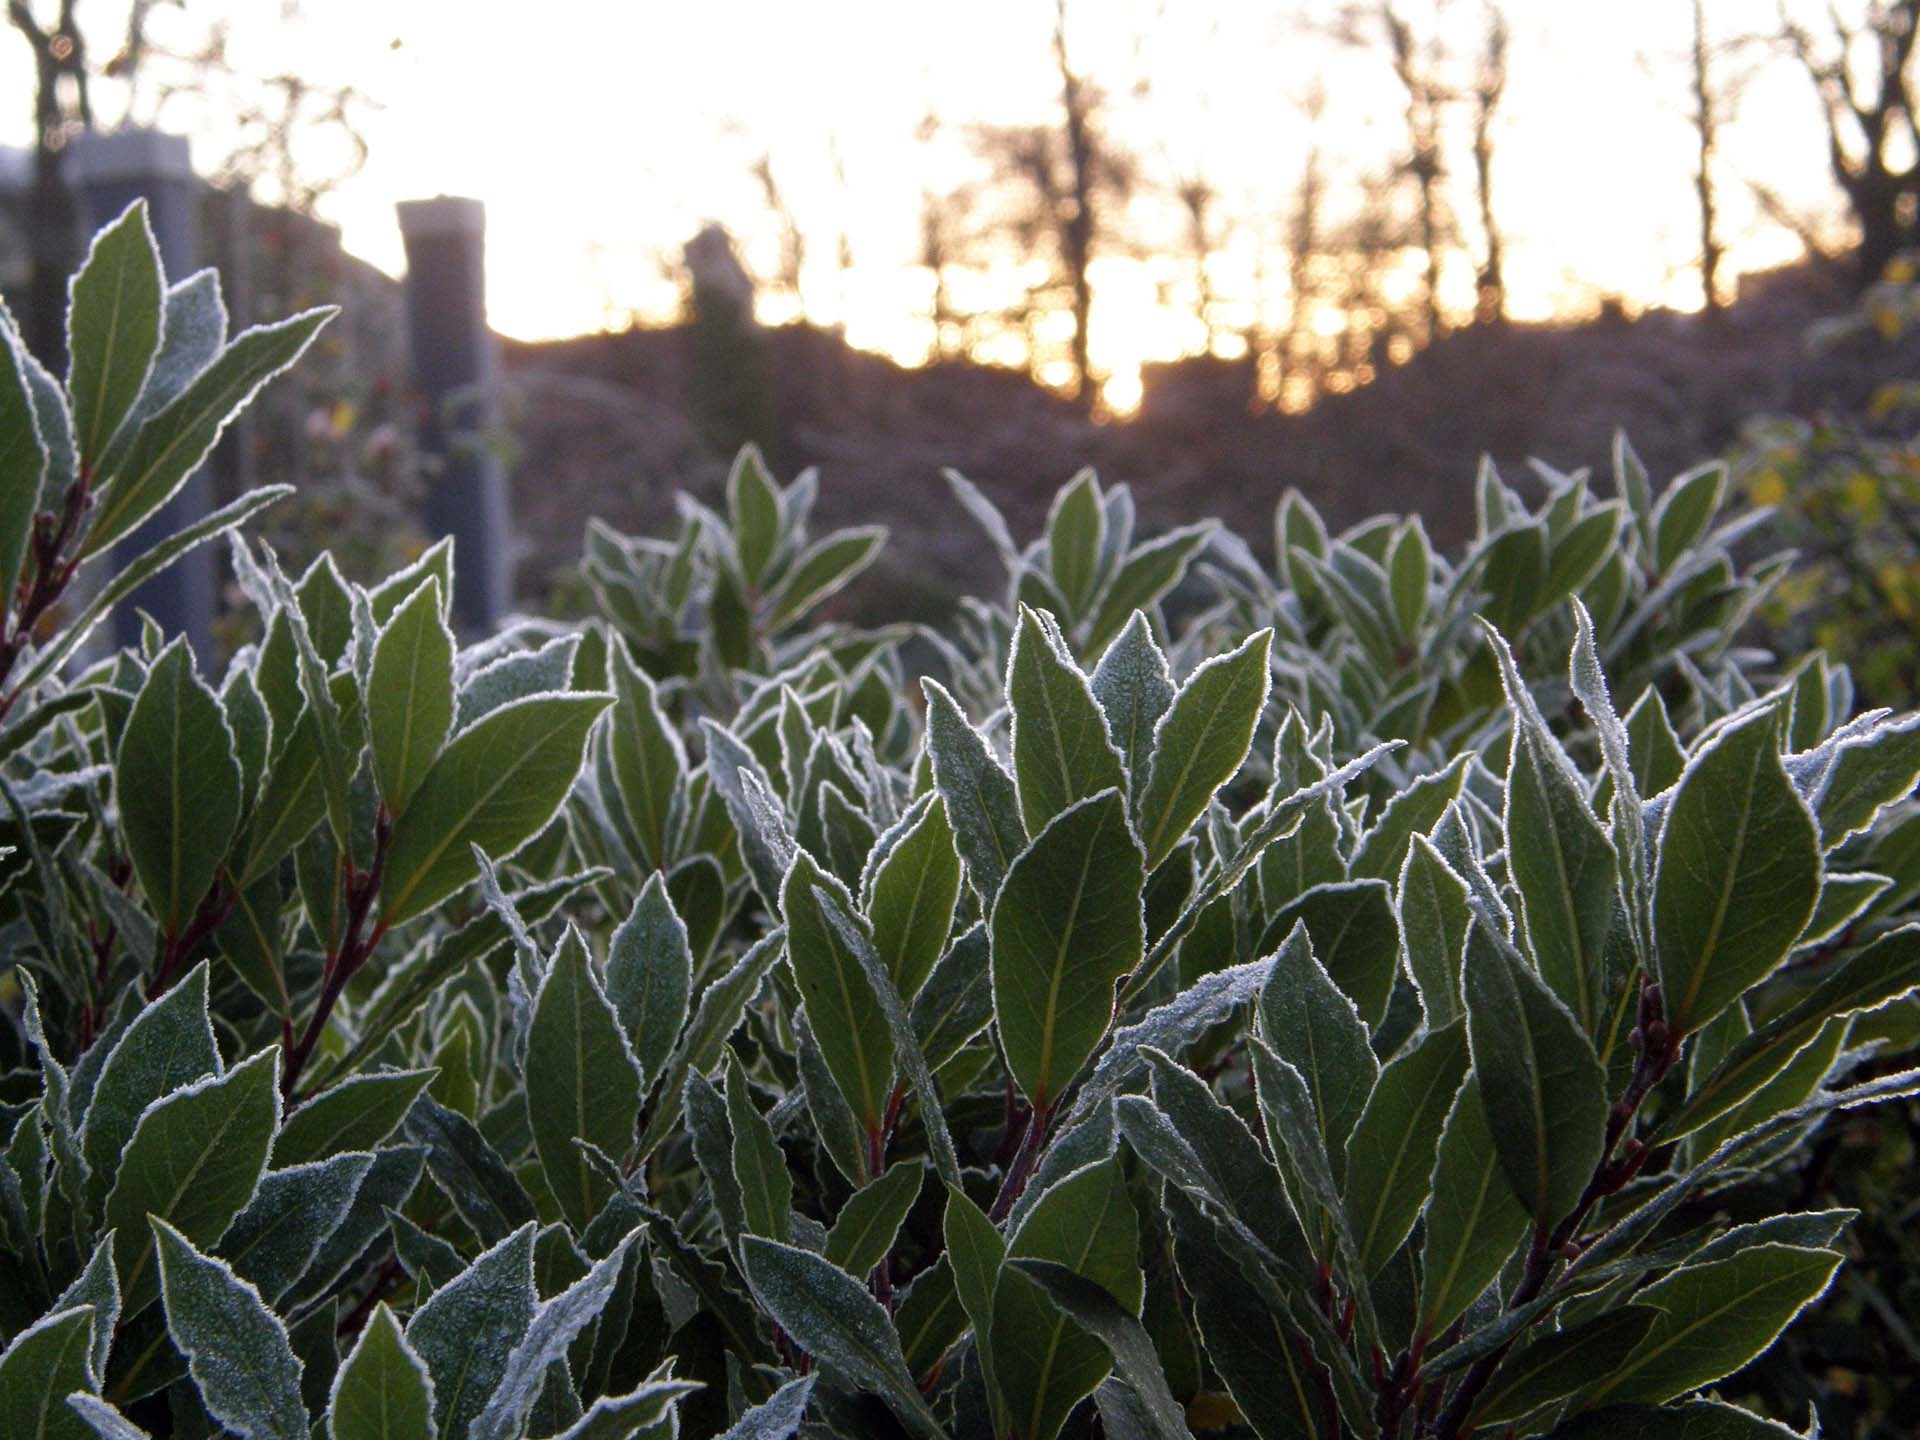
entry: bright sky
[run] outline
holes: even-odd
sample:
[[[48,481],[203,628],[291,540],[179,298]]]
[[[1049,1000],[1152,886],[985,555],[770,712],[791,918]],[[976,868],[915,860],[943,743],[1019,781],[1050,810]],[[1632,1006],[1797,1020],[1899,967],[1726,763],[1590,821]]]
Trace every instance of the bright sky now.
[[[474,194],[488,203],[490,301],[496,326],[517,337],[558,336],[671,312],[677,292],[667,258],[708,218],[728,223],[762,275],[776,266],[776,236],[748,167],[765,151],[810,241],[804,300],[813,319],[844,324],[851,341],[911,362],[926,353],[929,280],[915,268],[921,186],[964,173],[963,124],[1044,119],[1058,100],[1050,53],[1051,0],[975,0],[962,11],[920,0],[582,0],[546,7],[513,0],[309,0],[298,22],[282,21],[283,0],[186,0],[184,15],[158,6],[154,27],[185,35],[217,12],[233,16],[231,50],[239,66],[352,81],[384,105],[365,122],[372,158],[324,207],[354,251],[393,271],[401,265],[393,202],[434,193]],[[1508,91],[1497,136],[1496,201],[1507,235],[1511,308],[1523,319],[1582,309],[1604,294],[1643,304],[1697,305],[1695,218],[1683,58],[1691,19],[1685,0],[1616,0],[1604,5],[1505,0],[1514,33]],[[1122,94],[1144,73],[1152,93],[1118,112],[1152,169],[1204,172],[1220,190],[1223,219],[1241,222],[1215,272],[1226,294],[1251,275],[1257,215],[1275,243],[1306,146],[1298,102],[1318,72],[1334,97],[1323,131],[1334,178],[1351,183],[1400,144],[1399,97],[1381,55],[1340,51],[1306,29],[1330,4],[1213,0],[1075,0],[1069,32],[1077,68]],[[1790,259],[1798,243],[1757,217],[1742,180],[1753,177],[1807,208],[1831,207],[1822,136],[1804,75],[1776,65],[1749,85],[1725,141],[1725,228],[1735,272]],[[1122,376],[1204,344],[1191,313],[1184,261],[1110,259],[1096,274],[1095,367]],[[23,43],[0,31],[0,141],[24,144],[30,75]],[[1728,34],[1767,28],[1776,0],[1712,0],[1714,28]],[[110,46],[125,0],[80,0],[96,49]],[[929,108],[950,122],[955,140],[929,153],[914,137]],[[1459,147],[1458,206],[1471,215],[1467,153]],[[844,230],[855,266],[843,279],[833,257]],[[217,161],[223,138],[200,134],[198,153]],[[1140,215],[1172,241],[1164,213]],[[207,123],[182,107],[174,124]],[[1477,24],[1475,0],[1453,6]]]

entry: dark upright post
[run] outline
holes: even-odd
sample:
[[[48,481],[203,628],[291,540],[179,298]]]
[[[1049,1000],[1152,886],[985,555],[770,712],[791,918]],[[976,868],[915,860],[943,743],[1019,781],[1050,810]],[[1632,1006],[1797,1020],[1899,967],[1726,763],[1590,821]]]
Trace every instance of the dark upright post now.
[[[421,446],[428,467],[425,522],[431,534],[455,536],[455,618],[462,631],[480,634],[495,628],[509,608],[511,597],[507,499],[504,475],[487,439],[498,422],[494,339],[486,321],[484,275],[484,206],[476,199],[446,197],[399,203],[397,210],[408,262],[405,289],[414,376],[427,408]]]
[[[67,158],[67,174],[77,193],[88,230],[97,230],[137,199],[146,199],[150,223],[169,282],[177,282],[198,268],[197,189],[186,138],[138,128],[76,137]],[[140,610],[150,613],[168,634],[184,633],[204,663],[212,659],[211,627],[215,598],[214,550],[202,545],[138,588],[113,614],[112,631],[117,645],[138,643]],[[211,513],[210,480],[203,467],[154,515],[114,550],[122,563]]]

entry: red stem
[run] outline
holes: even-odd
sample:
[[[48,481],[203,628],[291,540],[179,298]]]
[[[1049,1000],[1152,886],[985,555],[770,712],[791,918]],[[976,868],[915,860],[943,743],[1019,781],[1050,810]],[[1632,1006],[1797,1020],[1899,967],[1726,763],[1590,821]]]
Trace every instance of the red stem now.
[[[367,934],[362,933],[378,895],[393,826],[383,804],[376,814],[373,857],[367,871],[359,871],[348,857],[345,881],[347,904],[346,922],[340,940],[326,960],[319,997],[302,1033],[287,1054],[281,1085],[284,1109],[290,1112],[296,1103],[296,1086],[319,1041],[344,988],[378,946],[388,927],[382,919]]]

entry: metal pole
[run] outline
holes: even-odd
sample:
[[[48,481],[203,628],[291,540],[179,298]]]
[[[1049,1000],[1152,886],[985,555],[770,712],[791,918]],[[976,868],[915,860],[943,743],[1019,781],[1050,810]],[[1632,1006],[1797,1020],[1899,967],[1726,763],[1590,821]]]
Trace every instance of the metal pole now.
[[[494,339],[486,320],[484,270],[484,206],[476,199],[443,196],[396,206],[407,257],[405,292],[414,376],[426,407],[421,448],[428,471],[424,517],[429,533],[455,537],[454,615],[459,627],[470,635],[495,629],[511,605],[510,523],[504,473],[488,442],[499,421]]]
[[[187,138],[144,129],[127,129],[75,137],[65,165],[89,230],[96,230],[143,197],[164,268],[171,282],[185,277],[199,267],[199,238],[196,217],[199,183],[192,170]],[[212,658],[211,629],[215,597],[214,550],[202,545],[138,588],[113,614],[112,629],[116,645],[137,644],[141,609],[150,614],[169,634],[184,633],[204,663]],[[204,468],[195,472],[172,498],[114,550],[122,563],[211,512],[210,481]]]

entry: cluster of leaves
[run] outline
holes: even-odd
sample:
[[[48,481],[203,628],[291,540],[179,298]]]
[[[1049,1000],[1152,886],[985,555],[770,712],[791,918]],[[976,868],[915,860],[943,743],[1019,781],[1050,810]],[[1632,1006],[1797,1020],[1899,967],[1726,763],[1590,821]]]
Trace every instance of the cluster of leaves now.
[[[1762,612],[1769,627],[1796,651],[1816,647],[1849,664],[1865,697],[1896,703],[1920,689],[1920,422],[1920,388],[1904,376],[1879,385],[1862,412],[1837,409],[1810,416],[1767,416],[1750,424],[1733,454],[1733,467],[1753,504],[1778,511],[1770,528],[1800,556]],[[1912,260],[1897,261],[1884,280],[1866,289],[1853,311],[1814,330],[1813,343],[1825,345],[1872,335],[1889,344],[1907,335],[1920,315],[1920,285]]]
[[[969,602],[935,676],[907,684],[909,631],[796,627],[882,543],[875,531],[806,539],[813,480],[777,485],[750,451],[733,468],[724,515],[689,506],[671,543],[591,533],[586,570],[606,616],[578,628],[533,623],[462,647],[445,622],[453,556],[444,547],[368,589],[321,560],[293,580],[266,546],[233,540],[233,564],[263,637],[212,677],[161,635],[71,674],[69,630],[28,624],[0,779],[12,826],[0,881],[19,1023],[0,1029],[0,1429],[29,1436],[631,1437],[1138,1436],[1790,1435],[1781,1424],[1713,1397],[1831,1283],[1851,1214],[1780,1207],[1727,1219],[1838,1113],[1920,1092],[1920,1072],[1896,1068],[1920,979],[1920,716],[1853,715],[1846,671],[1817,659],[1777,674],[1726,639],[1769,582],[1727,560],[1717,471],[1652,492],[1623,447],[1624,496],[1602,504],[1559,477],[1538,514],[1484,476],[1485,537],[1460,563],[1433,556],[1415,521],[1326,536],[1296,499],[1282,505],[1279,579],[1211,525],[1139,539],[1128,493],[1078,476],[1025,548],[972,486],[952,478],[1009,568],[1004,599]],[[0,458],[0,494],[51,466],[58,416],[84,434],[107,364],[175,344],[157,300],[120,306],[68,376]],[[75,288],[77,317],[106,256],[148,275],[137,213],[103,236]],[[1220,599],[1172,628],[1160,602],[1204,572]],[[169,412],[131,406],[132,454]]]

